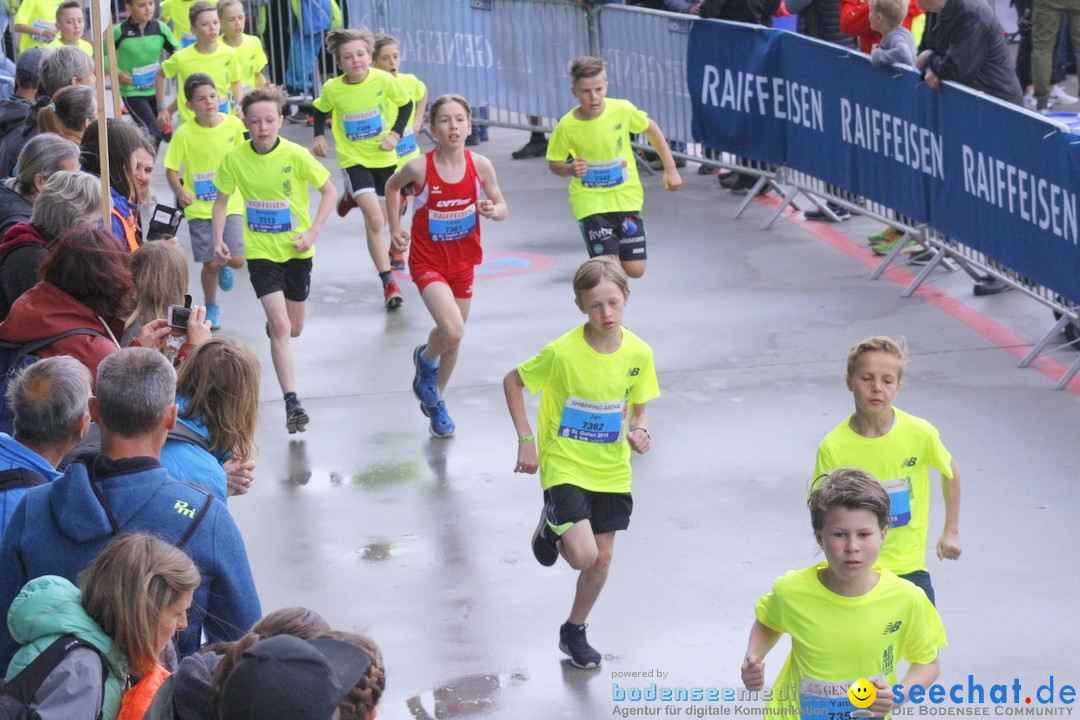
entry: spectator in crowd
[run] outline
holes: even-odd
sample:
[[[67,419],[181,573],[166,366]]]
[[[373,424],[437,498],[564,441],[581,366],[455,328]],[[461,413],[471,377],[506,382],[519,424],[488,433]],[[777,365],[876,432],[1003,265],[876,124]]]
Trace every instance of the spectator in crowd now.
[[[31,107],[22,125],[10,131],[0,142],[0,177],[7,177],[11,175],[20,152],[25,144],[38,133],[37,117],[40,109],[49,105],[51,96],[62,87],[69,85],[85,85],[92,88],[96,86],[93,59],[78,47],[65,46],[47,52],[43,55],[38,68],[38,92],[36,101]]]
[[[278,720],[328,720],[339,717],[339,704],[365,675],[371,662],[367,652],[357,645],[330,638],[301,639],[290,635],[278,635],[258,642],[246,650],[226,680],[219,699],[219,715],[222,720],[262,720],[272,717]]]
[[[70,229],[98,220],[101,216],[100,181],[84,173],[62,168],[51,172],[48,180],[30,195],[33,202],[30,217],[11,226],[0,244],[0,320],[5,319],[13,303],[38,282],[38,270],[48,251],[62,235]],[[40,185],[39,177],[51,166],[70,168],[78,154],[71,155],[74,144],[50,133],[32,138],[21,156],[25,159],[14,183],[24,200],[28,197],[23,194]]]
[[[39,79],[39,65],[47,50],[41,48],[34,48],[21,54],[15,66],[14,81],[14,92],[11,96],[0,101],[0,145],[9,132],[21,127],[37,96]]]
[[[1054,49],[1062,19],[1066,19],[1071,35],[1074,52],[1080,52],[1080,0],[1034,0],[1033,5],[1032,30],[1032,54],[1031,58],[1035,100],[1038,111],[1049,108],[1049,100],[1056,92],[1058,101],[1063,100],[1058,86],[1051,84]],[[1067,97],[1075,103],[1075,98]]]
[[[125,346],[137,337],[143,326],[154,320],[166,318],[168,305],[183,305],[188,284],[188,271],[186,259],[182,250],[173,243],[147,242],[132,254],[132,273],[135,286],[136,304],[126,323],[121,345]]]
[[[916,65],[930,88],[940,89],[942,80],[950,80],[983,92],[1015,105],[1023,105],[1023,96],[1008,49],[1003,29],[992,8],[982,0],[919,0],[920,7],[928,14],[926,28],[920,45]],[[989,276],[984,276],[976,281],[974,292],[979,295],[997,294],[1011,289],[1010,285]]]
[[[6,400],[14,410],[14,438],[0,432],[0,479],[3,483],[0,493],[0,538],[18,502],[30,488],[58,478],[62,474],[55,469],[67,453],[76,447],[85,435],[89,424],[88,402],[91,392],[91,379],[88,371],[79,361],[61,355],[33,363],[13,378],[8,387]]]
[[[38,128],[40,133],[54,133],[76,143],[81,143],[86,128],[93,119],[97,117],[97,105],[93,89],[85,86],[78,85],[63,87],[54,94],[49,105],[39,110],[38,119]]]
[[[869,54],[882,40],[883,35],[872,27],[870,18],[871,4],[868,0],[841,0],[841,7],[840,28],[845,34],[856,37],[859,44],[859,50],[864,53]],[[924,13],[919,7],[918,0],[905,0],[906,14],[902,19],[901,26],[910,31],[913,19]]]
[[[301,607],[290,607],[271,612],[252,626],[248,633],[236,641],[212,645],[195,654],[182,659],[176,672],[163,683],[143,720],[217,720],[217,698],[225,681],[245,650],[261,640],[278,635],[289,635],[305,640],[327,635],[332,632],[331,627],[317,612]]]
[[[334,631],[330,633],[329,637],[360,647],[367,653],[370,660],[367,670],[339,703],[340,720],[374,720],[377,713],[377,706],[385,690],[386,680],[385,667],[380,649],[370,637],[360,634]]]
[[[0,239],[16,223],[28,221],[36,199],[48,179],[59,170],[77,171],[79,167],[79,148],[72,142],[52,134],[43,134],[35,137],[25,145],[19,155],[17,177],[6,179],[0,186]]]
[[[907,0],[870,0],[870,8],[869,19],[872,30],[882,37],[871,50],[871,62],[876,67],[897,64],[914,67],[916,54],[913,38],[909,28],[903,27],[903,22],[911,17]]]
[[[1016,57],[1016,73],[1024,94],[1024,106],[1029,109],[1036,109],[1032,71],[1032,46],[1033,0],[1013,0],[1010,4],[1014,6],[1017,14],[1017,35],[1019,40]],[[1048,97],[1047,108],[1052,108],[1055,104],[1068,105],[1077,103],[1079,99],[1067,93],[1063,85],[1066,75],[1066,63],[1068,43],[1068,22],[1063,20],[1057,34],[1053,52],[1050,82],[1051,86]]]
[[[760,25],[767,27],[772,27],[772,18],[780,5],[780,0],[703,0],[698,12],[702,18],[728,20]]]
[[[543,131],[532,131],[528,142],[520,148],[511,153],[512,159],[524,159],[542,157],[546,156],[548,141]],[[534,127],[539,127],[542,121],[540,117],[536,116],[528,116],[529,124]]]
[[[110,118],[106,122],[106,134],[109,153],[109,173],[112,214],[111,223],[112,231],[120,246],[130,252],[134,252],[143,241],[139,218],[139,186],[136,175],[138,153],[153,145],[144,132],[135,125]],[[101,175],[97,119],[87,127],[81,146],[83,169],[97,176]]]
[[[5,617],[13,598],[29,579],[52,573],[70,579],[76,577],[118,532],[150,531],[188,552],[203,576],[187,618],[188,628],[178,637],[177,648],[182,656],[194,653],[204,632],[212,642],[238,639],[262,614],[241,533],[224,505],[204,491],[170,478],[158,460],[166,435],[176,422],[175,369],[160,353],[146,348],[134,348],[115,353],[101,362],[89,413],[101,430],[101,453],[85,455],[70,465],[60,479],[29,491],[15,512],[0,546],[0,613]],[[6,625],[0,628],[0,667],[6,666],[16,648]]]
[[[73,635],[85,644],[66,653],[36,690],[30,704],[30,716],[38,720],[112,720],[142,716],[128,711],[148,678],[164,676],[158,661],[176,630],[182,628],[201,576],[189,556],[182,550],[149,533],[129,533],[116,536],[97,557],[91,557],[85,570],[80,573],[78,589],[64,577],[44,576],[30,580],[13,601],[7,624],[16,640],[22,644],[8,668],[9,681],[65,635]]]

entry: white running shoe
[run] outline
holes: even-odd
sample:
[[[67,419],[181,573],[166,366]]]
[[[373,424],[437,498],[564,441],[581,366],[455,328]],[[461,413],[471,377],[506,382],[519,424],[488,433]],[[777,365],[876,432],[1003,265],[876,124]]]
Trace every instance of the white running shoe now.
[[[1049,102],[1053,104],[1072,105],[1080,102],[1080,98],[1069,95],[1064,89],[1062,85],[1054,85],[1049,92]]]

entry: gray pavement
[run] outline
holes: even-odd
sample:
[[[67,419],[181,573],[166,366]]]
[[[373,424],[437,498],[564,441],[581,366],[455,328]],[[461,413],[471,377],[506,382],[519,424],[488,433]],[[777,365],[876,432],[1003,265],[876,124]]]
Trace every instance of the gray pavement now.
[[[378,717],[603,718],[626,703],[613,703],[611,683],[735,687],[756,600],[779,574],[818,560],[803,499],[818,440],[853,408],[842,378],[847,347],[862,335],[906,335],[913,355],[897,405],[936,424],[962,469],[961,561],[930,564],[950,645],[941,653],[942,681],[983,683],[1080,684],[1076,623],[1080,500],[1074,447],[1079,398],[1034,369],[1016,369],[1016,357],[998,341],[1030,343],[1053,324],[1048,312],[1017,294],[975,299],[964,273],[934,274],[935,300],[900,298],[900,287],[888,279],[870,282],[867,267],[836,247],[881,228],[861,217],[816,234],[803,223],[781,222],[768,232],[757,229],[769,209],[756,203],[739,222],[728,219],[740,200],[688,167],[682,192],[664,193],[657,177],[645,179],[650,258],[647,275],[635,282],[624,322],[654,347],[663,397],[650,405],[653,452],[635,458],[635,511],[630,531],[620,535],[608,585],[590,619],[589,639],[606,657],[601,670],[570,668],[555,645],[573,592],[574,573],[562,564],[542,569],[531,556],[528,542],[541,505],[538,479],[512,473],[517,443],[502,398],[502,375],[583,318],[572,303],[569,277],[586,257],[566,200],[566,181],[549,174],[542,160],[510,161],[525,134],[495,129],[480,151],[493,159],[511,214],[505,222],[484,224],[484,248],[501,270],[535,260],[534,271],[479,279],[459,365],[446,398],[459,435],[452,440],[431,440],[410,389],[411,351],[432,325],[412,283],[404,283],[405,307],[387,314],[363,241],[359,213],[332,221],[318,244],[306,329],[294,343],[299,393],[313,419],[306,434],[288,436],[259,306],[242,270],[235,290],[221,299],[225,332],[251,344],[264,362],[257,481],[250,495],[229,502],[246,539],[265,610],[296,604],[318,609],[335,627],[372,634],[386,655],[388,685]],[[613,680],[613,672],[668,672],[666,679]],[[787,648],[782,642],[767,660],[768,683],[774,680]],[[944,519],[939,493],[933,498],[931,549]],[[292,126],[286,135],[307,143],[311,133]],[[679,705],[703,713],[710,703]],[[1012,341],[994,323],[1023,339]]]

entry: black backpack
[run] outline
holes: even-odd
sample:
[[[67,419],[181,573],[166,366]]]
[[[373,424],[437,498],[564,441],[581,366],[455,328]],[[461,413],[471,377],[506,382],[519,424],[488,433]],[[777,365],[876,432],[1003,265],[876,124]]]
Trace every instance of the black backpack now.
[[[8,682],[0,680],[0,720],[32,720],[38,716],[30,708],[30,704],[35,694],[48,676],[70,652],[80,647],[89,648],[98,654],[102,663],[102,697],[104,701],[104,685],[108,677],[109,671],[106,658],[95,646],[73,635],[67,634],[62,636],[45,649],[27,666]],[[97,715],[100,720],[102,713],[100,708]]]
[[[26,343],[0,341],[0,431],[12,435],[13,431],[14,414],[7,398],[7,388],[18,372],[38,361],[40,357],[36,355],[37,351],[61,339],[76,335],[88,335],[104,337],[102,333],[90,328],[76,328],[44,338]]]

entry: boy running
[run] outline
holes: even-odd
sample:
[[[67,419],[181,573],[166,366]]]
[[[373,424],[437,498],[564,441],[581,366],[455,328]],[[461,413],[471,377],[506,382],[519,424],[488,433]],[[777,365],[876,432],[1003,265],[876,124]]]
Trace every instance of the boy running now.
[[[243,33],[246,20],[243,1],[239,0],[222,0],[216,5],[224,44],[235,50],[240,68],[240,82],[243,92],[248,92],[256,87],[267,85],[268,81],[263,71],[269,62],[259,37]]]
[[[159,20],[154,19],[155,0],[125,0],[130,17],[114,27],[113,34],[121,96],[131,116],[139,126],[152,135],[156,146],[163,140],[163,132],[157,121],[158,112],[155,103],[155,86],[163,51],[172,54],[181,49],[170,28]]]
[[[85,27],[85,20],[82,5],[78,0],[68,0],[60,5],[56,12],[56,26],[58,34],[50,44],[49,48],[55,48],[67,45],[78,47],[92,57],[94,53],[93,44],[83,38]]]
[[[178,75],[180,85],[175,103],[179,110],[181,122],[188,122],[194,118],[194,113],[188,106],[184,88],[187,77],[197,72],[209,75],[215,82],[221,103],[219,107],[222,112],[229,112],[242,98],[240,65],[233,49],[218,41],[220,33],[220,23],[214,6],[203,0],[199,0],[190,6],[190,20],[196,39],[194,44],[179,51],[162,63],[157,75],[156,89],[158,109],[158,122],[163,128],[171,123],[171,108],[165,104],[165,80]]]
[[[387,243],[383,237],[385,184],[397,167],[396,145],[402,138],[414,104],[401,85],[387,72],[371,67],[374,36],[366,29],[332,30],[326,37],[326,48],[335,58],[343,74],[325,82],[321,95],[314,101],[315,117],[313,153],[319,157],[328,157],[328,145],[324,135],[327,118],[332,111],[335,115],[332,129],[338,158],[346,183],[337,210],[342,218],[354,207],[359,206],[363,215],[368,251],[382,283],[385,308],[390,310],[403,304],[402,292],[392,278]]]
[[[890,514],[889,496],[875,479],[861,470],[841,469],[823,477],[808,499],[814,536],[827,561],[777,578],[771,592],[759,598],[741,673],[746,689],[756,691],[764,688],[765,672],[764,659],[785,632],[791,636],[791,650],[776,681],[765,715],[784,718],[813,717],[847,720],[854,707],[848,696],[849,687],[866,682],[876,687],[876,699],[866,708],[878,719],[895,709],[891,687],[897,683],[897,664],[902,658],[910,664],[902,680],[905,689],[917,684],[928,688],[939,675],[938,649],[947,645],[943,626],[935,608],[918,588],[875,564],[887,534]],[[855,695],[865,691],[869,701],[869,689],[856,688]]]
[[[295,391],[294,369],[290,338],[299,336],[303,328],[306,300],[309,293],[314,243],[325,224],[337,198],[337,191],[329,180],[329,172],[302,147],[280,136],[285,98],[279,89],[268,86],[254,90],[241,101],[244,121],[252,139],[232,149],[223,159],[214,179],[218,192],[213,208],[213,223],[215,250],[219,262],[227,262],[232,256],[224,238],[231,193],[237,192],[243,197],[245,214],[244,243],[251,282],[266,314],[274,367],[286,403],[286,425],[290,434],[304,431],[309,419]],[[316,187],[322,195],[313,221],[309,220],[309,187]]]
[[[220,308],[217,302],[217,289],[231,290],[234,280],[233,269],[244,265],[243,227],[243,199],[236,193],[230,198],[225,222],[224,241],[229,251],[229,259],[224,264],[215,257],[212,212],[217,193],[215,176],[223,157],[236,146],[244,142],[244,124],[234,115],[221,113],[218,108],[220,102],[214,80],[204,73],[196,73],[186,78],[184,91],[188,106],[195,114],[194,121],[182,124],[176,131],[167,149],[164,162],[167,179],[188,222],[194,261],[204,264],[200,277],[205,299],[206,317],[214,330],[220,328]],[[184,172],[182,182],[179,173],[182,167]]]
[[[579,575],[570,615],[560,629],[560,648],[578,668],[597,668],[603,658],[586,640],[586,620],[605,583],[613,552],[615,532],[627,529],[632,508],[630,450],[645,454],[651,447],[646,403],[659,395],[651,347],[620,324],[630,294],[627,275],[615,259],[603,255],[585,262],[576,272],[573,282],[576,304],[589,320],[543,348],[540,353],[506,375],[503,385],[508,407],[518,436],[516,472],[533,474],[539,468],[545,503],[531,546],[541,565],[553,566],[560,554]],[[522,391],[541,394],[536,440],[530,427]]]
[[[945,507],[944,530],[936,546],[937,558],[957,560],[962,552],[958,532],[961,490],[959,471],[949,452],[942,443],[937,429],[927,421],[893,407],[892,402],[902,386],[902,378],[907,356],[905,343],[880,335],[858,342],[848,354],[846,383],[854,398],[855,412],[826,435],[819,446],[815,466],[815,477],[842,467],[858,467],[879,479],[890,496],[891,508],[888,540],[881,552],[881,565],[923,589],[933,604],[935,597],[926,561],[930,493],[929,468],[933,467],[942,474],[941,484]]]
[[[386,182],[387,214],[393,249],[402,254],[411,241],[410,274],[437,326],[430,332],[427,343],[416,348],[413,357],[416,373],[412,384],[423,414],[430,419],[430,433],[435,437],[452,437],[456,427],[447,412],[443,394],[458,357],[458,351],[471,305],[475,267],[482,261],[478,215],[494,220],[504,220],[508,209],[497,183],[494,168],[488,159],[464,149],[464,142],[471,129],[469,103],[458,95],[442,95],[432,105],[431,128],[438,146],[423,156],[409,161]],[[410,185],[417,195],[410,234],[400,228],[401,189]]]
[[[629,101],[606,98],[608,83],[603,59],[585,56],[575,59],[571,65],[572,93],[580,104],[560,119],[548,142],[547,159],[552,172],[562,177],[570,177],[570,202],[590,257],[608,255],[617,256],[628,276],[635,278],[643,276],[647,260],[645,227],[641,213],[643,205],[643,190],[637,170],[631,135],[644,132],[663,163],[663,186],[671,192],[683,185],[667,142],[659,126]]]

